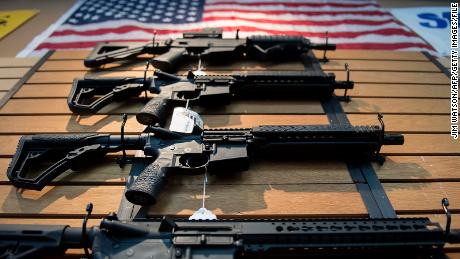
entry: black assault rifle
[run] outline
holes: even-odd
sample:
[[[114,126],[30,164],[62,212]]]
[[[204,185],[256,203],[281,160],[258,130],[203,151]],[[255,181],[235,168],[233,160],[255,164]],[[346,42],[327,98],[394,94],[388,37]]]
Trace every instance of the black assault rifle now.
[[[316,44],[312,43],[307,39],[301,36],[288,36],[284,35],[262,36],[251,36],[240,40],[237,32],[235,39],[227,38],[222,38],[222,28],[208,28],[198,32],[187,32],[183,34],[183,38],[175,39],[169,39],[161,41],[156,41],[154,36],[153,42],[146,43],[99,43],[84,61],[84,65],[91,68],[117,61],[121,61],[135,58],[142,54],[153,54],[158,55],[151,60],[152,65],[156,68],[169,72],[177,69],[178,65],[187,58],[194,56],[200,56],[211,62],[219,62],[246,57],[259,60],[272,60],[274,61],[300,59],[301,54],[306,53],[312,49],[323,50],[336,50],[336,44],[328,44],[327,39],[325,44]]]
[[[137,115],[138,122],[146,125],[163,124],[172,107],[183,106],[188,102],[192,105],[211,106],[217,106],[229,104],[232,98],[238,98],[261,99],[265,98],[278,99],[315,99],[326,100],[331,97],[335,89],[345,89],[345,99],[347,99],[346,91],[353,88],[354,82],[349,80],[349,73],[346,81],[336,81],[334,73],[325,73],[321,70],[315,71],[260,71],[234,72],[229,75],[196,75],[190,71],[187,77],[178,76],[155,70],[153,77],[135,78],[112,78],[74,79],[71,91],[68,97],[68,105],[71,111],[78,114],[93,114],[105,106],[113,102],[125,101],[130,98],[137,97],[146,90],[159,95],[152,98]]]
[[[316,156],[367,159],[380,159],[380,150],[383,145],[401,145],[405,141],[401,134],[388,134],[384,132],[383,119],[379,116],[382,126],[320,125],[273,126],[261,126],[248,129],[211,129],[202,131],[197,129],[191,134],[183,134],[152,126],[149,132],[138,135],[81,134],[73,135],[43,135],[23,136],[20,140],[17,150],[7,171],[10,181],[17,187],[29,189],[40,190],[55,178],[69,169],[73,170],[97,163],[108,153],[130,150],[143,150],[145,155],[154,159],[135,180],[124,195],[133,204],[148,205],[155,203],[168,175],[179,173],[188,174],[204,173],[206,169],[209,173],[235,172],[249,169],[249,157],[284,157],[282,156],[302,158]],[[29,170],[50,162],[57,161],[36,177],[30,177]]]
[[[340,218],[318,219],[226,219],[207,221],[193,221],[169,218],[157,219],[142,219],[130,222],[119,221],[116,214],[111,214],[102,220],[99,226],[87,228],[86,223],[92,208],[91,203],[87,209],[88,213],[83,222],[82,227],[72,227],[64,225],[14,225],[0,224],[0,258],[33,258],[50,255],[62,256],[68,248],[83,248],[87,258],[102,259],[130,258],[187,259],[276,258],[336,257],[340,256],[349,258],[441,258],[445,243],[460,243],[460,230],[450,230],[450,213],[447,207],[448,200],[443,198],[443,206],[447,215],[447,222],[445,230],[437,223],[432,222],[427,218],[396,218],[374,219],[363,218],[351,219]]]

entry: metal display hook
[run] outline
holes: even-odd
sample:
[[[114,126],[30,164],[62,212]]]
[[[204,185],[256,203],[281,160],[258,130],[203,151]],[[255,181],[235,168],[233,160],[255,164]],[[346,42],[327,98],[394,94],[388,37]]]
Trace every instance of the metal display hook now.
[[[121,141],[122,157],[117,159],[117,162],[121,168],[122,167],[126,164],[132,162],[131,159],[128,159],[126,154],[125,143],[125,137],[124,139],[125,133],[125,126],[127,119],[127,114],[123,114],[120,132]]]
[[[82,226],[82,227],[83,247],[86,258],[90,259],[92,257],[89,252],[89,239],[87,231],[87,224],[88,220],[90,217],[93,209],[93,205],[92,203],[88,203],[86,209],[86,213],[83,219]]]
[[[442,206],[446,216],[445,234],[446,241],[449,237],[450,233],[451,222],[451,218],[452,218],[450,209],[448,208],[449,206],[449,202],[448,198],[443,198],[441,202]]]
[[[326,63],[326,62],[330,61],[329,60],[326,55],[327,53],[328,37],[328,31],[325,32],[326,38],[326,44],[325,42],[326,48],[324,49],[322,61]]]
[[[347,63],[345,63],[345,70],[347,74],[347,78],[346,81],[349,86],[350,80],[350,73],[349,64]],[[347,102],[351,99],[347,96],[347,94],[348,88],[346,88],[344,93],[344,97]]]
[[[144,96],[146,103],[148,100],[147,91],[148,87],[146,87],[147,81],[147,76],[148,70],[150,66],[150,61],[147,61],[146,64],[144,71],[143,81],[144,85]],[[152,80],[151,84],[154,85],[154,71],[152,75]]]

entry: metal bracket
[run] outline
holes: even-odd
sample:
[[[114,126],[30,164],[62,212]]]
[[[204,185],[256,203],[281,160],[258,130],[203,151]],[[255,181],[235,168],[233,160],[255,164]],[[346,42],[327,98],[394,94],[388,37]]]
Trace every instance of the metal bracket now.
[[[124,135],[124,130],[127,119],[127,114],[125,114],[124,113],[120,131],[121,139],[121,147],[123,155],[122,158],[118,158],[117,161],[117,162],[121,168],[122,167],[126,164],[132,162],[130,158],[129,160],[126,155]]]
[[[329,60],[326,55],[327,51],[328,41],[328,31],[325,32],[326,38],[326,48],[324,49],[322,61],[326,63],[329,61]]]
[[[161,232],[172,232],[177,228],[177,224],[174,221],[174,220],[165,216],[164,216],[161,221],[158,231]]]
[[[382,134],[384,134],[385,130],[385,125],[383,120],[383,116],[379,111],[378,115],[378,119],[381,125],[382,130]]]
[[[147,61],[146,64],[144,71],[144,81],[143,79],[144,87],[144,95],[146,103],[148,101],[147,90],[148,87],[146,86],[147,82],[147,75],[150,64],[150,61]],[[152,76],[152,84],[154,84],[154,76]]]
[[[155,43],[157,32],[156,30],[153,31],[152,44],[152,48],[155,48]]]
[[[86,209],[86,214],[84,217],[82,224],[82,229],[83,245],[84,251],[86,258],[88,258],[89,259],[93,257],[90,254],[88,249],[89,245],[89,239],[87,231],[87,224],[88,220],[91,215],[93,209],[93,205],[92,203],[88,203]]]
[[[383,115],[379,112],[377,115],[379,121],[381,125],[380,145],[380,147],[383,145],[384,136],[385,132],[385,125],[383,119]],[[385,158],[384,157],[380,155],[380,148],[377,150],[376,157],[376,158],[379,164],[381,165],[385,162]]]
[[[350,71],[348,63],[345,63],[345,70],[347,74],[347,84],[351,83],[350,82]],[[345,89],[343,98],[344,98],[346,102],[349,102],[350,101],[350,97],[346,95],[348,94],[347,93],[348,89]]]
[[[441,202],[442,206],[446,216],[445,234],[445,239],[447,240],[449,236],[450,232],[451,222],[451,212],[449,208],[449,202],[448,198],[443,198]]]

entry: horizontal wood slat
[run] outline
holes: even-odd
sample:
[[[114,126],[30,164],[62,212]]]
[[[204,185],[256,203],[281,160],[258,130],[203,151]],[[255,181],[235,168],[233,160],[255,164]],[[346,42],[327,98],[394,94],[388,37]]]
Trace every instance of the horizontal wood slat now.
[[[4,57],[0,57],[0,68],[4,68],[23,67],[31,67],[36,64],[39,59],[40,58],[35,57],[27,58]]]
[[[378,112],[386,114],[390,113],[395,114],[450,114],[448,99],[427,99],[393,98],[355,98],[347,103],[343,102],[342,105],[346,113],[370,113],[374,114]],[[319,101],[309,100],[233,100],[230,105],[223,106],[212,108],[206,108],[198,106],[193,109],[196,111],[205,114],[322,114],[323,110]],[[0,110],[0,114],[10,115],[19,114],[72,114],[68,107],[67,100],[63,98],[42,98],[38,99],[12,99]],[[99,111],[99,114],[121,114],[125,113],[134,114],[138,112],[145,104],[134,97],[124,102],[110,104]]]
[[[64,133],[92,132],[119,133],[121,124],[122,116],[118,115],[95,115],[89,116],[67,115],[44,115],[40,116],[30,115],[21,116],[5,115],[1,117],[3,123],[0,126],[0,134],[7,134]],[[297,125],[320,124],[329,124],[326,115],[243,115],[202,115],[206,127],[213,128],[244,128],[262,125]],[[387,132],[411,132],[434,133],[450,133],[449,115],[395,115],[389,114],[384,116]],[[349,114],[349,120],[354,125],[378,125],[377,115],[371,114]],[[125,126],[125,132],[130,133],[140,133],[145,127],[137,122],[134,115],[130,115]],[[11,125],[16,125],[12,129]]]
[[[12,186],[6,185],[1,185],[0,190],[0,213],[2,214],[22,216],[44,214],[54,214],[67,215],[75,217],[75,214],[84,214],[84,209],[87,203],[92,202],[94,205],[93,214],[102,214],[106,215],[108,211],[116,211],[120,200],[123,194],[123,186],[52,186],[46,187],[41,191],[37,191],[27,190],[21,191]]]
[[[460,181],[460,174],[458,170],[460,167],[460,159],[456,156],[386,156],[386,161],[382,166],[374,162],[374,168],[382,181]]]
[[[19,79],[25,75],[30,69],[29,67],[21,68],[4,68],[0,67],[0,78],[5,79]]]
[[[356,97],[398,97],[437,98],[450,98],[450,85],[445,84],[445,85],[416,84],[387,84],[389,83],[382,84],[356,83],[353,89],[347,91],[349,96]],[[337,96],[341,96],[344,94],[344,90],[336,90],[335,92]]]
[[[435,66],[432,62],[420,61],[391,61],[369,60],[331,60],[326,63],[321,65],[323,70],[338,71],[343,71],[345,63],[349,65],[349,69],[353,71],[389,71],[410,72],[408,71],[419,72],[423,71],[426,72],[440,72],[439,68]]]
[[[98,132],[119,134],[122,120],[122,116],[110,115],[97,115],[89,116],[67,115],[61,115],[33,116],[2,116],[1,118],[3,122],[0,126],[0,133],[30,134],[41,133],[69,133],[92,132]],[[134,115],[128,117],[124,132],[131,133],[141,133],[145,126],[138,123]],[[12,129],[11,125],[17,125]]]
[[[365,215],[366,211],[359,194],[353,184],[299,184],[241,185],[209,185],[207,203],[207,207],[220,215],[281,215],[285,216],[294,215],[311,216],[330,215]],[[90,201],[94,204],[94,214],[104,214],[108,211],[115,211],[123,191],[124,186],[55,186],[47,187],[41,192],[27,190],[19,192],[13,186],[3,185],[0,188],[0,213],[11,215],[20,214],[24,216],[28,214],[81,214],[85,204]],[[441,213],[440,200],[447,196],[451,202],[451,209],[457,212],[460,208],[460,183],[385,183],[384,187],[393,205],[399,214],[428,213]],[[178,185],[168,184],[160,195],[158,203],[150,209],[150,214],[189,215],[200,206],[202,189],[200,185]],[[176,199],[182,202],[172,202]],[[107,199],[109,194],[112,199]]]
[[[274,161],[259,159],[251,162],[249,171],[232,173],[223,175],[215,174],[209,175],[209,184],[229,183],[234,184],[274,184],[279,183],[283,184],[302,183],[352,183],[344,162],[322,160],[314,161],[307,159],[303,161],[294,160]],[[460,165],[460,160],[455,156],[386,156],[386,162],[382,165],[373,162],[374,168],[381,182],[408,182],[453,181],[460,182],[460,175],[457,170]],[[123,185],[130,170],[130,165],[120,168],[113,157],[74,173],[70,172],[64,174],[55,180],[61,184],[87,183],[104,185],[109,184]],[[198,175],[189,176],[175,175],[168,180],[170,184],[202,184],[202,176]],[[5,173],[11,160],[10,158],[0,158],[0,171]],[[6,174],[0,174],[0,183],[8,183]],[[284,174],[278,174],[281,170]]]
[[[212,208],[219,214],[248,215],[252,214],[281,215],[285,214],[316,215],[367,214],[354,185],[344,185],[330,184],[316,185],[308,184],[306,185],[278,185],[274,186],[262,185],[210,185],[208,190],[210,196],[207,200],[207,207]],[[0,186],[0,203],[4,206],[0,207],[0,213],[11,215],[22,214],[23,216],[29,214],[61,214],[64,210],[68,215],[75,214],[81,214],[85,204],[91,201],[94,205],[93,214],[104,214],[108,211],[116,211],[124,186],[57,186],[47,187],[41,192],[27,190],[19,193],[12,186]],[[160,196],[159,203],[153,207],[151,213],[171,215],[190,215],[201,203],[201,189],[199,185],[186,185],[182,186],[168,185]],[[169,201],[179,199],[183,201],[179,203]],[[289,195],[286,200],[281,199],[285,195]],[[305,210],[307,203],[309,209]],[[107,199],[109,194],[112,199]]]
[[[459,212],[460,210],[460,182],[438,182],[436,183],[383,183],[386,192],[393,206],[398,214],[411,213],[415,211],[435,211],[439,213],[443,212],[441,204],[441,200],[444,198],[448,198],[450,203],[450,209]]]
[[[0,79],[0,90],[4,91],[8,91],[20,80],[18,79]]]
[[[382,153],[390,155],[407,155],[411,154],[418,155],[416,154],[425,155],[460,155],[460,145],[455,141],[451,138],[449,134],[404,134],[405,138],[405,143],[401,146],[386,146],[382,147]]]
[[[401,60],[424,61],[428,61],[428,58],[424,54],[420,52],[406,51],[396,51],[374,50],[348,50],[341,49],[334,51],[328,51],[326,56],[330,59],[341,59],[348,60],[352,59],[357,60]],[[316,57],[322,57],[324,51],[314,50],[313,51]]]
[[[280,185],[253,185],[249,186],[241,185],[208,185],[207,192],[206,207],[218,215],[225,214],[247,216],[253,215],[262,216],[316,216],[327,215],[331,216],[346,215],[358,215],[367,214],[359,194],[354,185],[319,184],[289,185]],[[150,208],[149,214],[158,215],[190,215],[200,206],[202,197],[202,188],[198,185],[194,186],[190,185],[185,186],[169,185],[165,189],[165,191],[161,193],[157,205]],[[171,202],[174,200],[181,200],[181,203]]]
[[[449,99],[417,99],[395,98],[353,98],[352,101],[342,103],[342,106],[345,112],[350,113],[373,113],[380,112],[385,114],[388,113],[411,114],[449,114]]]
[[[259,114],[268,113],[278,114],[287,112],[279,109],[278,105],[282,105],[285,109],[290,111],[293,113],[314,113],[318,114],[323,113],[323,109],[318,101],[280,101],[275,104],[271,101],[252,101],[248,100],[243,102],[239,101],[235,101],[230,105],[217,108],[211,108],[205,111],[213,110],[209,112],[218,113],[234,113],[232,114],[257,113]],[[0,114],[72,114],[67,105],[67,100],[62,98],[58,99],[12,99],[0,110]],[[136,114],[145,104],[141,101],[137,100],[133,98],[125,102],[119,103],[113,103],[100,110],[99,113],[114,114],[124,114],[122,113]],[[199,108],[194,110],[201,112]]]
[[[207,195],[207,207],[219,215],[292,215],[365,215],[366,211],[358,192],[352,184],[278,184],[274,185],[209,185]],[[47,187],[41,192],[27,190],[19,192],[13,186],[3,185],[0,188],[0,213],[11,215],[20,214],[24,216],[30,214],[81,214],[85,204],[91,201],[94,205],[94,214],[102,214],[116,210],[123,191],[124,186],[55,186]],[[460,210],[460,183],[385,183],[384,187],[393,205],[399,214],[428,213],[441,213],[440,200],[447,196],[451,203],[451,209],[456,211]],[[168,184],[160,195],[158,203],[150,209],[150,214],[189,215],[199,207],[201,203],[202,190],[200,185],[178,185]],[[181,202],[172,202],[179,199]]]

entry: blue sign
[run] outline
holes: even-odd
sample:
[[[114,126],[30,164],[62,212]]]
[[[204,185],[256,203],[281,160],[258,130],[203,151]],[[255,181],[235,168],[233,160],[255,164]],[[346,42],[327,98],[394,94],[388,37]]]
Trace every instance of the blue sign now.
[[[392,9],[391,13],[408,27],[415,32],[426,41],[441,55],[449,55],[450,51],[450,23],[451,19],[450,12],[450,5],[445,7],[426,7],[402,8]]]

